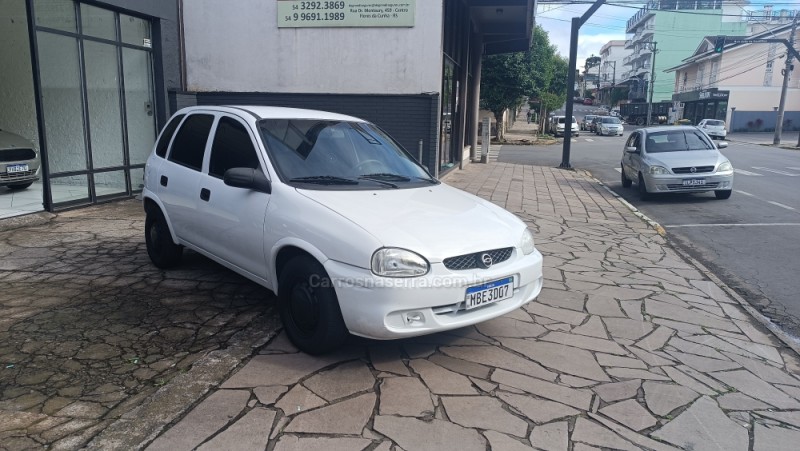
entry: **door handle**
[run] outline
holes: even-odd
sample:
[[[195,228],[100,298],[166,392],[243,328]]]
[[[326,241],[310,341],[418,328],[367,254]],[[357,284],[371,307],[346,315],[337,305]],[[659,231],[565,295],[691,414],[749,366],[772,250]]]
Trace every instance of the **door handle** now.
[[[160,185],[166,187],[168,184],[168,177],[163,175],[160,178]]]
[[[210,197],[210,190],[205,188],[203,188],[202,190],[201,188],[200,196],[201,200],[208,201],[209,201]]]

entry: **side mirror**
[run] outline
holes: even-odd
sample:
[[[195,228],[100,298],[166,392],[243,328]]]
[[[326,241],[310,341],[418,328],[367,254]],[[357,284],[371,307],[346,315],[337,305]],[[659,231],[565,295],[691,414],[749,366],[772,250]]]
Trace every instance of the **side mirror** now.
[[[632,146],[628,146],[625,150],[630,153],[635,153],[637,154],[641,152],[637,149],[638,148]]]
[[[231,168],[226,171],[223,178],[224,183],[229,186],[240,188],[250,189],[256,191],[271,194],[271,183],[260,170],[249,168]]]
[[[727,148],[728,146],[728,142],[724,141],[721,141],[717,143],[718,150],[719,149]]]

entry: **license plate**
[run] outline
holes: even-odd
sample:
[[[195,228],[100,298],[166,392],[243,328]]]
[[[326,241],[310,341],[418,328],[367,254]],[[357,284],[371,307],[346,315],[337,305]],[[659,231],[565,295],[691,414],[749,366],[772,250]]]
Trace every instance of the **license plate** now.
[[[467,288],[465,299],[467,310],[513,297],[513,277],[508,277],[503,279]]]
[[[6,168],[6,172],[10,174],[13,173],[25,172],[29,170],[29,168],[28,164],[16,164],[12,165],[7,165]]]
[[[705,185],[705,179],[685,179],[687,180],[683,180],[683,185],[686,186],[690,186]]]

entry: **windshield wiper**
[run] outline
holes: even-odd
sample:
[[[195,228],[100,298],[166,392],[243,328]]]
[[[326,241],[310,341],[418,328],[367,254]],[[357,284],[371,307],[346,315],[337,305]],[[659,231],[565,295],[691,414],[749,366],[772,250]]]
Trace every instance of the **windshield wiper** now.
[[[409,177],[398,174],[388,173],[373,173],[369,174],[365,174],[359,177],[360,178],[371,179],[369,178],[384,179],[390,179],[396,181],[408,181],[412,180]]]
[[[366,180],[395,188],[398,188],[398,185],[385,180],[381,180],[383,174],[369,174],[367,175],[363,175],[358,177],[359,180]],[[404,178],[394,180],[407,181],[410,179]],[[398,176],[401,177],[403,176]]]
[[[289,180],[291,182],[310,183],[332,185],[355,185],[359,184],[359,181],[335,176],[325,175],[319,175],[317,176],[296,177]]]

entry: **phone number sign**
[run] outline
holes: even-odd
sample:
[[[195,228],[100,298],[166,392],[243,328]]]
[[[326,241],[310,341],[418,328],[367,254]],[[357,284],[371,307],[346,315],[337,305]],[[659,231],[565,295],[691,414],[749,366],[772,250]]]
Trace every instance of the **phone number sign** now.
[[[416,0],[322,0],[318,1],[300,0],[278,0],[278,28],[332,27],[414,27],[415,5]]]

